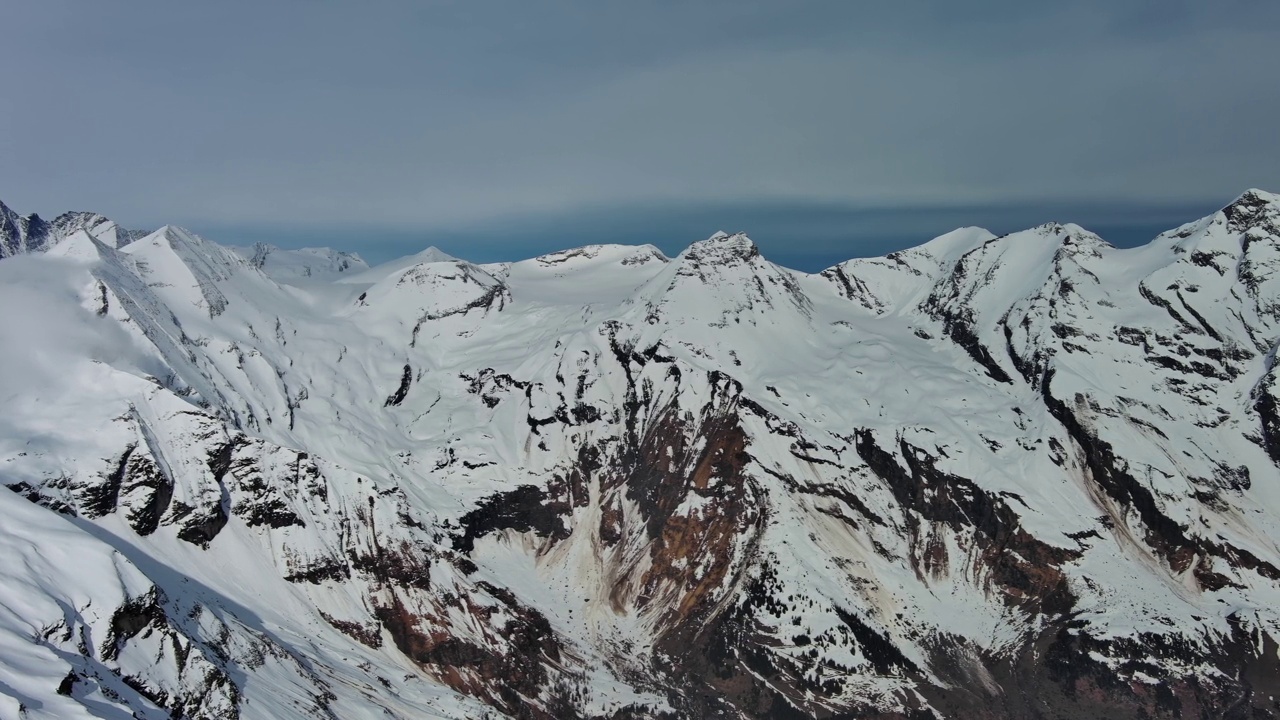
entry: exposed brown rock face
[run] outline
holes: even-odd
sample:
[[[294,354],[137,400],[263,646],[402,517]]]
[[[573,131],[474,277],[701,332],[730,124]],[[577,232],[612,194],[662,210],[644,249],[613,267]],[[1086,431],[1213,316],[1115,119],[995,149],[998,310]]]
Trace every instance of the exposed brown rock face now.
[[[499,601],[499,606],[474,603],[468,598],[458,598],[462,608],[479,622],[489,625],[498,613],[509,614],[509,618],[494,628],[496,634],[485,639],[502,650],[497,650],[485,644],[470,642],[452,636],[442,629],[434,632],[423,628],[432,619],[409,610],[395,592],[390,592],[390,602],[375,606],[375,613],[401,652],[430,670],[442,681],[454,688],[485,699],[504,711],[518,717],[542,720],[556,717],[527,699],[538,697],[548,685],[546,665],[559,663],[561,651],[546,621],[535,611],[520,605],[508,594],[498,591],[493,597]]]
[[[640,392],[631,384],[622,442],[601,444],[548,484],[546,491],[531,486],[483,501],[467,519],[454,547],[470,553],[479,537],[498,531],[532,532],[551,548],[583,531],[594,536],[607,556],[630,560],[612,569],[611,605],[619,615],[655,613],[657,632],[650,669],[680,712],[692,717],[832,718],[851,717],[973,717],[977,718],[1152,717],[1266,717],[1273,678],[1258,670],[1266,654],[1229,636],[1210,649],[1157,635],[1114,641],[1093,636],[1079,612],[1067,569],[1083,552],[1045,543],[1025,529],[1012,505],[1021,499],[993,494],[968,478],[939,469],[939,457],[899,437],[886,443],[873,430],[855,430],[844,453],[856,457],[894,500],[897,517],[886,518],[869,509],[857,493],[794,479],[762,467],[754,458],[745,418],[764,419],[776,436],[790,439],[796,458],[823,465],[822,447],[743,396],[741,386],[725,375],[710,374],[710,399],[696,416],[674,404],[653,406],[648,398],[678,393]],[[907,562],[923,583],[945,580],[958,547],[992,601],[1004,604],[1025,628],[1018,643],[995,652],[942,633],[923,641],[923,663],[906,656],[899,639],[837,604],[829,608],[842,621],[838,631],[818,637],[782,632],[773,617],[786,617],[797,599],[777,575],[778,558],[759,552],[759,541],[770,521],[770,492],[781,491],[836,500],[851,514],[823,509],[853,528],[899,528]],[[1078,451],[1109,497],[1145,518],[1139,486],[1123,491],[1124,464],[1093,438],[1080,434],[1090,444]],[[861,673],[899,679],[915,691],[896,695],[897,711],[849,693],[849,679]],[[1200,662],[1236,669],[1219,679],[1172,675],[1141,658],[1150,652],[1184,666]],[[842,641],[855,648],[865,664],[856,670],[795,648],[828,647]],[[1155,529],[1147,538],[1156,549],[1181,547],[1178,531],[1152,518]],[[1153,679],[1147,684],[1123,680],[1098,655],[1117,660]],[[661,354],[618,349],[614,355],[635,372]],[[598,505],[597,525],[577,529],[574,509]],[[642,545],[644,564],[619,550]],[[1195,570],[1202,582],[1214,581],[1205,564]],[[668,373],[672,385],[688,382],[686,373]],[[772,491],[761,486],[761,478],[780,482]],[[1197,547],[1220,556],[1229,549]]]

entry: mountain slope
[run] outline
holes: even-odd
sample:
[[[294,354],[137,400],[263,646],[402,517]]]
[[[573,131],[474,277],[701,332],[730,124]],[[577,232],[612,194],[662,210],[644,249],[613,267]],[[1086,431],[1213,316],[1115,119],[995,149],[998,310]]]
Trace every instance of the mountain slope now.
[[[251,717],[375,716],[648,717],[1274,717],[1280,713],[1280,414],[1274,358],[1279,335],[1280,197],[1252,190],[1218,213],[1125,251],[1074,225],[1051,224],[1001,237],[963,228],[917,248],[805,275],[769,263],[746,236],[719,233],[670,259],[650,247],[596,246],[484,267],[431,252],[371,270],[313,274],[307,283],[179,228],[166,227],[121,249],[86,232],[67,236],[56,253],[0,262],[0,301],[39,312],[0,315],[12,348],[0,370],[0,480],[16,494],[0,508],[26,529],[14,548],[80,543],[94,567],[122,566],[110,579],[67,571],[54,557],[3,566],[19,611],[1,617],[0,694],[36,713],[158,712]],[[28,640],[59,606],[62,624],[94,640]]]
[[[328,248],[307,248],[286,250],[264,243],[257,243],[250,247],[232,247],[234,251],[247,259],[253,265],[279,282],[292,282],[318,280],[330,280],[341,274],[356,274],[368,269],[368,264],[356,254],[338,251]]]

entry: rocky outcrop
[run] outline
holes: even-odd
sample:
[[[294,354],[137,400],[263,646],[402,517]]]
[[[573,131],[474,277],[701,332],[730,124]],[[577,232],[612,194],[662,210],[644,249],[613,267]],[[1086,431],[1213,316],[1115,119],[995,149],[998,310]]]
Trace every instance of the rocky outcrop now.
[[[67,212],[59,215],[52,220],[45,220],[35,213],[23,217],[0,202],[0,259],[17,255],[43,252],[78,232],[84,232],[114,247],[122,247],[144,236],[146,232],[126,230],[117,226],[104,216],[89,212]]]

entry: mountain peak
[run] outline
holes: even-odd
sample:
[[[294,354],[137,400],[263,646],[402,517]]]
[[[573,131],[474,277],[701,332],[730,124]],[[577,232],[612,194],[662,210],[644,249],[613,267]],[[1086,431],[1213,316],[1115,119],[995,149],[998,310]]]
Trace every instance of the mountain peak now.
[[[1252,203],[1276,203],[1280,202],[1280,195],[1256,188],[1250,188],[1243,193],[1232,203],[1233,205],[1241,202]]]
[[[86,231],[96,239],[117,247],[132,241],[139,233],[118,228],[116,224],[100,214],[83,211],[65,212],[48,221],[36,213],[22,216],[0,202],[0,258],[33,252],[43,252],[79,231]]]
[[[722,262],[747,261],[760,256],[758,246],[744,233],[729,234],[723,231],[718,231],[706,240],[693,243],[679,256],[683,259],[704,262]]]
[[[419,263],[434,262],[455,262],[460,259],[447,253],[432,245],[411,257]]]
[[[1227,218],[1229,229],[1239,232],[1255,227],[1269,219],[1268,229],[1280,232],[1280,195],[1254,188],[1248,190],[1221,211]]]

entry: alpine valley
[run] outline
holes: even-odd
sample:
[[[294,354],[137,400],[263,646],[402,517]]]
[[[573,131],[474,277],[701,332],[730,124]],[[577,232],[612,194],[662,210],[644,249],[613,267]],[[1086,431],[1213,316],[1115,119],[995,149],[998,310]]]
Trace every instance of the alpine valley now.
[[[652,246],[593,245],[513,263],[475,265],[434,250],[377,267],[342,251],[225,247],[175,226],[141,234],[87,212],[46,220],[0,208],[0,513],[0,718],[278,719],[345,718],[1280,718],[1280,229],[1280,197],[1253,189],[1222,210],[1132,249],[1118,249],[1078,226],[1051,224],[1000,237],[969,227],[886,257],[854,259],[815,275],[772,265],[746,236],[718,233],[669,259]]]

